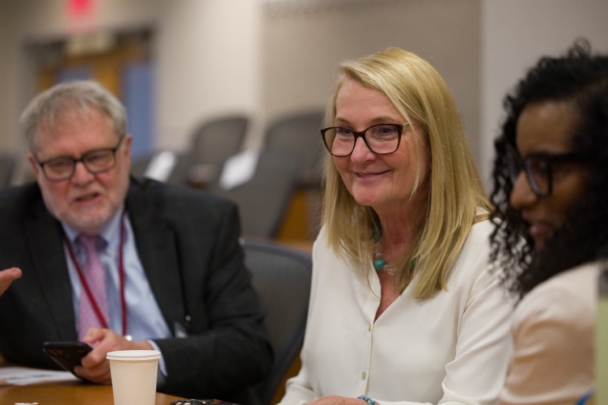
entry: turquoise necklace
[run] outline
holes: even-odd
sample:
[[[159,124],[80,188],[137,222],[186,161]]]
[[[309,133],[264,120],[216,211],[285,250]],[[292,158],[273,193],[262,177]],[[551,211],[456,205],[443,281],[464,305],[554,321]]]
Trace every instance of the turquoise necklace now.
[[[382,234],[382,229],[378,224],[374,224],[373,235],[374,240],[373,253],[373,265],[375,269],[379,272],[385,272],[391,275],[395,275],[398,269],[395,265],[387,263],[382,254],[382,247],[380,241]],[[417,263],[417,259],[413,259],[409,271],[413,271]]]
[[[387,263],[387,261],[383,258],[382,253],[382,247],[380,241],[382,234],[382,230],[379,225],[375,224],[374,227],[374,232],[373,239],[374,237],[373,256],[373,265],[376,270],[380,272],[384,271],[390,275],[394,275],[397,271],[396,266]]]

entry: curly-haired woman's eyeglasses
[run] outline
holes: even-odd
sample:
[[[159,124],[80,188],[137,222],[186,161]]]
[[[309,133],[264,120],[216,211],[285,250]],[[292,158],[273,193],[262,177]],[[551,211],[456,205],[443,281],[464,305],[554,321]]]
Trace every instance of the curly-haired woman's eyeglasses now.
[[[537,196],[542,197],[550,195],[552,191],[552,185],[553,167],[557,164],[572,162],[580,162],[584,160],[580,154],[574,153],[558,154],[546,152],[537,152],[531,153],[522,158],[516,148],[508,144],[506,148],[506,153],[509,176],[514,186],[521,171],[524,170],[526,177],[531,189]]]

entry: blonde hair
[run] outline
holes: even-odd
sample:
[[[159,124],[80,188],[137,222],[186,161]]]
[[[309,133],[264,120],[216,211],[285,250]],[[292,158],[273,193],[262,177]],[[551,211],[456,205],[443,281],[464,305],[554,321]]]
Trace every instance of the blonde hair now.
[[[427,299],[442,289],[447,290],[447,275],[463,245],[473,224],[487,217],[490,206],[472,157],[455,103],[445,82],[430,64],[413,53],[397,48],[388,48],[382,51],[354,61],[343,62],[339,69],[340,75],[327,108],[325,120],[327,127],[335,124],[337,94],[345,80],[354,80],[366,87],[384,93],[403,116],[423,128],[430,151],[431,161],[428,192],[423,214],[426,216],[412,250],[399,261],[401,269],[411,269],[415,264],[415,271],[420,272],[415,291],[416,299]],[[378,219],[372,208],[359,205],[346,188],[334,164],[330,153],[325,153],[325,194],[322,220],[329,245],[337,254],[354,262],[356,271],[365,277],[371,268],[373,241],[373,228]],[[411,279],[410,271],[399,271],[400,293],[404,290]],[[416,185],[425,173],[420,173],[418,161]]]

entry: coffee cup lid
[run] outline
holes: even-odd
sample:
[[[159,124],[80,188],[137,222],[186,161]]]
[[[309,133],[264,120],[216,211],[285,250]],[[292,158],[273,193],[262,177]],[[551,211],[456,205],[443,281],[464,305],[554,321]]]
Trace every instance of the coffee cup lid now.
[[[108,352],[106,358],[109,360],[121,360],[125,361],[142,360],[151,360],[160,359],[161,355],[160,351],[154,350],[122,350],[120,351],[116,351]]]

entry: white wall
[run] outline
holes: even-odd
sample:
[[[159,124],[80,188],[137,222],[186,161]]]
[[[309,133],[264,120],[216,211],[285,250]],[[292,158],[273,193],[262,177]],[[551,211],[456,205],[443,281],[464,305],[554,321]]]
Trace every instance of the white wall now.
[[[278,12],[271,7],[264,11],[265,0],[106,0],[97,2],[99,8],[83,23],[77,24],[65,15],[65,0],[0,0],[0,100],[0,150],[18,148],[17,121],[20,112],[32,95],[33,87],[21,48],[25,41],[63,37],[80,29],[122,29],[135,26],[153,26],[157,28],[157,146],[175,149],[187,148],[188,135],[202,119],[232,111],[246,112],[268,120],[301,108],[323,108],[335,78],[336,66],[344,58],[355,58],[391,45],[409,49],[428,59],[444,77],[454,93],[484,178],[488,179],[493,152],[492,142],[501,118],[501,99],[541,54],[560,54],[579,36],[588,37],[597,50],[608,51],[608,0],[389,0],[341,2],[317,2],[315,7],[301,7],[297,12]]]
[[[191,130],[202,120],[216,114],[237,111],[258,115],[261,103],[261,37],[262,11],[261,0],[107,0],[96,2],[97,8],[79,20],[66,13],[67,0],[0,0],[0,52],[4,57],[0,59],[0,136],[0,149],[18,150],[23,157],[24,146],[18,135],[17,121],[21,111],[34,94],[33,74],[29,69],[23,46],[29,42],[46,42],[53,39],[64,39],[71,34],[85,31],[108,30],[122,30],[141,27],[153,27],[157,29],[155,55],[157,67],[156,122],[156,147],[185,150]]]
[[[17,126],[15,119],[18,114],[18,105],[14,100],[18,99],[17,72],[17,66],[14,55],[17,55],[19,51],[16,34],[16,23],[13,17],[14,1],[10,0],[0,0],[0,10],[5,11],[0,13],[0,55],[10,55],[14,58],[4,57],[0,57],[0,150],[13,150],[17,149],[16,138],[12,135],[16,132]]]
[[[35,91],[34,74],[24,51],[25,44],[34,42],[47,41],[58,38],[65,38],[71,34],[88,30],[111,29],[138,26],[147,26],[154,24],[160,0],[105,1],[96,3],[99,7],[87,15],[83,23],[71,18],[66,11],[67,0],[0,0],[0,77],[0,150],[9,150],[18,155],[20,167],[14,181],[18,183],[29,177],[29,166],[25,160],[26,150],[25,143],[19,133],[18,118]]]
[[[79,18],[72,17],[67,10],[68,0],[21,0],[17,2],[13,0],[12,3],[17,3],[14,17],[18,22],[18,28],[21,39],[47,39],[53,37],[63,37],[69,34],[106,28],[110,29],[149,24],[155,20],[158,14],[158,8],[164,2],[160,0],[131,0],[127,1],[109,0],[92,2],[96,7]]]
[[[256,116],[261,112],[262,77],[261,72],[262,51],[261,42],[261,2],[257,0],[178,0],[164,3],[159,15],[158,48],[157,59],[158,75],[158,146],[163,148],[180,149],[186,147],[190,133],[198,123],[216,115],[232,112],[244,112]]]
[[[482,52],[480,128],[482,134],[479,147],[481,171],[488,186],[493,156],[493,140],[498,133],[499,126],[504,116],[502,112],[502,99],[525,73],[542,55],[560,55],[579,37],[586,37],[597,51],[608,52],[608,0],[482,0]]]
[[[336,1],[324,6],[322,2],[312,2],[310,7],[300,6],[288,11],[266,14],[264,25],[264,104],[268,120],[286,113],[308,108],[324,108],[335,82],[338,63],[346,59],[357,58],[391,46],[397,46],[416,53],[429,61],[444,78],[453,93],[471,139],[476,140],[479,120],[480,0],[384,1]]]

